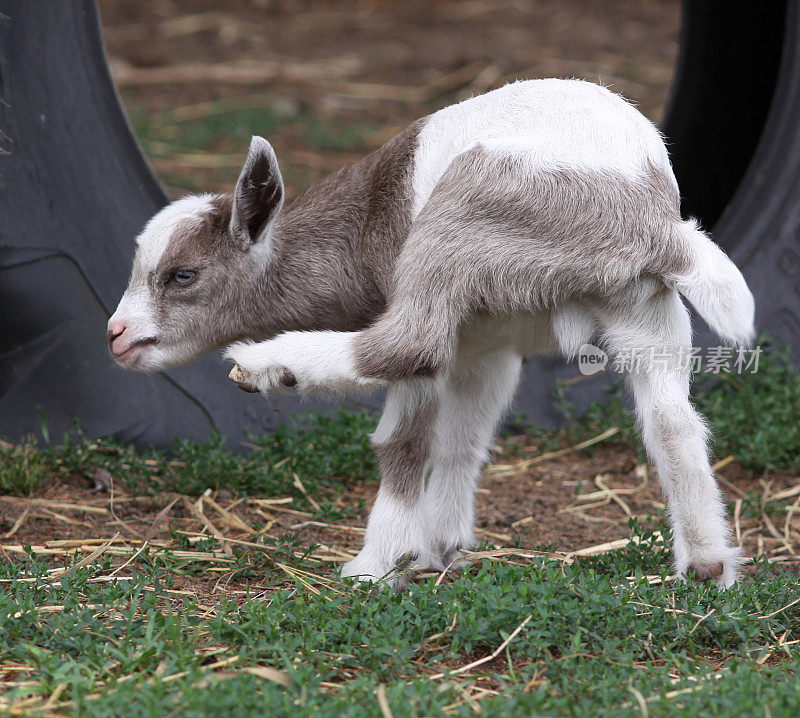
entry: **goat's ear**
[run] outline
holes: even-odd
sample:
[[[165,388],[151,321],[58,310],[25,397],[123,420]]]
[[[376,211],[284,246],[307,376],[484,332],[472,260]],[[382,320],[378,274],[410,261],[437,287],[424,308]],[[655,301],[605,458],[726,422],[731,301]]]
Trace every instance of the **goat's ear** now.
[[[245,250],[260,239],[267,236],[269,228],[279,212],[284,200],[284,187],[276,156],[269,142],[262,137],[253,136],[245,163],[240,175],[235,189],[230,231],[233,238]]]

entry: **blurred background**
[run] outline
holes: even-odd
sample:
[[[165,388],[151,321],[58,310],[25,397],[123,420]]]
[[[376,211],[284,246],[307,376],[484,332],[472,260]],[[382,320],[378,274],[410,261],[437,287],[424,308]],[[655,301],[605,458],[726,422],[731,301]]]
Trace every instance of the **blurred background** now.
[[[281,162],[290,198],[314,181],[382,144],[414,119],[449,104],[519,78],[574,77],[600,82],[634,101],[647,116],[658,122],[667,100],[677,49],[680,9],[679,0],[321,0],[228,0],[225,4],[208,0],[99,0],[109,64],[136,133],[159,178],[173,198],[192,190],[231,191],[253,133],[266,136],[273,144]]]

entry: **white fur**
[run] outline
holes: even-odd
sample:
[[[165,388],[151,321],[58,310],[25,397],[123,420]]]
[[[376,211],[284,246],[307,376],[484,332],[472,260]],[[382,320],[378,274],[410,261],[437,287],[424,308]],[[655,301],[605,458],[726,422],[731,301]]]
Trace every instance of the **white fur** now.
[[[142,339],[158,336],[150,288],[147,275],[156,269],[175,232],[183,225],[191,226],[193,222],[199,222],[205,214],[214,208],[209,201],[212,195],[189,196],[169,204],[151,219],[137,238],[137,260],[143,272],[137,284],[132,282],[126,290],[108,324],[109,329],[121,321],[125,326],[125,343],[132,343]],[[146,370],[151,366],[162,368],[171,363],[178,363],[181,359],[180,355],[170,359],[161,347],[150,347],[133,368]]]
[[[735,584],[741,551],[730,545],[730,533],[725,516],[725,507],[709,463],[706,441],[707,429],[689,401],[689,370],[677,359],[677,352],[691,345],[690,317],[675,290],[654,295],[631,311],[628,307],[605,312],[600,319],[607,348],[613,354],[631,347],[661,347],[676,353],[675,360],[650,371],[630,374],[629,378],[645,447],[656,468],[667,500],[674,539],[674,551],[677,573],[683,577],[691,565],[702,570],[722,563],[723,573],[716,581],[722,588]]]
[[[180,225],[201,221],[206,214],[213,210],[210,200],[214,195],[206,194],[187,196],[168,205],[152,217],[136,240],[138,247],[138,258],[143,268],[154,272],[173,235]]]
[[[685,376],[677,376],[669,372],[631,374],[630,380],[645,447],[658,472],[667,501],[673,536],[673,549],[676,571],[679,576],[685,577],[690,566],[707,568],[721,562],[723,571],[717,582],[726,589],[735,583],[741,559],[741,549],[730,545],[730,531],[727,524],[725,507],[708,460],[706,427],[688,400],[688,382]]]
[[[594,323],[590,315],[576,303],[570,303],[553,313],[552,325],[554,334],[562,354],[568,359],[576,358],[581,346],[591,341],[596,330]]]
[[[622,97],[597,84],[576,80],[545,79],[512,83],[493,91],[445,108],[431,115],[419,135],[412,179],[413,194],[412,217],[417,217],[442,175],[455,157],[476,145],[507,155],[523,158],[530,163],[532,170],[562,168],[613,170],[633,178],[640,178],[647,162],[666,169],[669,177],[673,177],[663,141],[656,127]]]
[[[472,548],[474,541],[474,497],[482,466],[488,459],[488,450],[500,420],[510,404],[519,379],[521,355],[510,347],[479,358],[463,354],[441,388],[439,396],[439,411],[431,460],[431,470],[421,506],[429,545],[448,563],[455,558],[459,550]]]
[[[687,274],[668,278],[673,280],[678,291],[688,299],[718,336],[729,342],[742,346],[749,345],[755,336],[754,321],[755,306],[753,297],[742,274],[721,248],[702,232],[694,221],[683,222],[683,231],[690,243],[693,253],[692,269]]]
[[[440,567],[437,560],[430,551],[426,533],[423,515],[416,506],[410,507],[395,499],[384,489],[380,489],[370,514],[364,539],[364,547],[355,558],[342,567],[342,577],[355,577],[363,581],[373,582],[383,580],[389,585],[397,587],[406,583],[406,575],[401,572]],[[408,556],[408,564],[400,566],[401,574],[396,571],[398,558]]]
[[[231,345],[225,352],[226,358],[230,359],[252,374],[260,391],[267,394],[270,390],[282,387],[281,379],[288,370],[297,380],[295,390],[302,392],[321,390],[328,392],[340,392],[369,389],[382,386],[384,382],[364,378],[357,375],[352,344],[356,332],[338,332],[330,331],[300,332],[286,332],[271,340],[258,343],[243,342]]]
[[[137,286],[126,291],[113,315],[109,320],[109,325],[119,320],[124,320],[133,339],[149,336],[155,336],[156,332],[151,304],[151,295],[146,286]]]

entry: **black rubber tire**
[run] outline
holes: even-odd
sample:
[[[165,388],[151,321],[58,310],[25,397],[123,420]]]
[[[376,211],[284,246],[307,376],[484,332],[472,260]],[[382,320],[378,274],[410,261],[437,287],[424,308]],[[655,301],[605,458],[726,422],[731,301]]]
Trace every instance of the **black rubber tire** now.
[[[236,446],[247,431],[266,432],[299,408],[299,401],[281,396],[270,402],[243,394],[226,377],[227,371],[217,358],[207,358],[179,370],[151,376],[121,370],[111,362],[105,343],[105,326],[126,285],[133,252],[133,240],[148,219],[168,201],[141,152],[123,112],[106,64],[97,10],[93,0],[0,0],[0,130],[4,154],[0,160],[0,435],[16,440],[27,434],[46,435],[58,442],[77,419],[88,436],[108,435],[141,446],[171,447],[174,437],[203,439],[216,427]]]

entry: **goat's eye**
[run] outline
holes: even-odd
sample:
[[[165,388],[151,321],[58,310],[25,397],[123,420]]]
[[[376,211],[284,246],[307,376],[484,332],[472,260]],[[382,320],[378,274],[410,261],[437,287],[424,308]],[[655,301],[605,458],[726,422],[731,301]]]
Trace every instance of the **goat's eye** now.
[[[173,274],[173,279],[178,285],[185,286],[191,283],[195,278],[197,273],[195,271],[186,269],[177,269]]]

